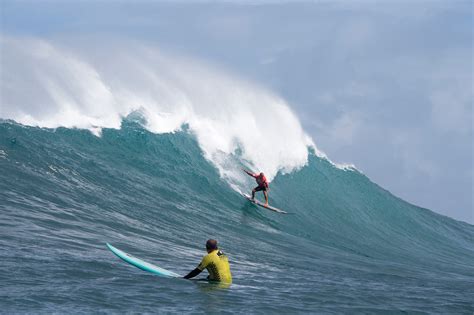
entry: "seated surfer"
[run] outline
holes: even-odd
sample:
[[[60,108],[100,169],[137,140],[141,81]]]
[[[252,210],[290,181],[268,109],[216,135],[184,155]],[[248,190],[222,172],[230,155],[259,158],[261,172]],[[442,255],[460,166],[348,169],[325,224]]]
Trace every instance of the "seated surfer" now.
[[[218,281],[222,282],[231,283],[232,279],[229,262],[227,256],[223,252],[219,250],[217,245],[217,241],[213,239],[209,239],[206,243],[206,249],[208,254],[204,256],[201,262],[197,267],[184,277],[185,279],[189,279],[194,277],[201,273],[206,268],[209,274],[207,279],[211,281]]]
[[[246,170],[243,171],[250,176],[251,176],[255,178],[258,185],[258,186],[253,189],[252,192],[252,200],[254,200],[255,196],[255,192],[259,191],[263,191],[263,193],[265,197],[265,206],[268,206],[268,191],[269,185],[267,180],[263,172],[259,174],[255,174]]]

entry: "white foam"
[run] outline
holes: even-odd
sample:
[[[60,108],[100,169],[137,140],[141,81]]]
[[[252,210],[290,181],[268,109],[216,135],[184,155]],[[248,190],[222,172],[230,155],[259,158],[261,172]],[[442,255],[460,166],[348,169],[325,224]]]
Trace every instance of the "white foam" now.
[[[283,99],[256,84],[245,81],[203,62],[164,53],[155,48],[142,46],[136,43],[119,46],[110,51],[94,46],[95,54],[36,39],[1,38],[3,56],[1,85],[2,105],[0,109],[0,117],[14,120],[23,124],[54,128],[59,126],[85,128],[100,136],[100,128],[120,128],[122,118],[135,111],[140,110],[147,122],[145,128],[156,133],[176,132],[185,123],[196,136],[206,158],[213,162],[223,177],[231,179],[231,185],[237,187],[246,180],[235,160],[237,154],[244,165],[265,172],[270,180],[280,171],[289,172],[306,164],[308,156],[308,146],[318,152],[312,140],[303,130],[297,118]],[[124,47],[134,47],[130,51]]]

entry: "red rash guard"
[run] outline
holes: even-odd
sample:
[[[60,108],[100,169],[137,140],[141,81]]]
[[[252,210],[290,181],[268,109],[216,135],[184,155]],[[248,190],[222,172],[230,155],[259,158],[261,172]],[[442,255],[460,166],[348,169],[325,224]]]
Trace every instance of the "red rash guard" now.
[[[256,181],[259,186],[263,186],[267,188],[269,187],[268,182],[265,176],[260,176],[260,174],[254,174],[252,175],[256,180]]]

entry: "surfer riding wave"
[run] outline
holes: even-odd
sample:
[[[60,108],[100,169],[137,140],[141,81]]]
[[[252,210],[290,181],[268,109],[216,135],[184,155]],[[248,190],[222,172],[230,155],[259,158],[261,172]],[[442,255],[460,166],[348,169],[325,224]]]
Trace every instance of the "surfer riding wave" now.
[[[258,191],[262,191],[264,195],[265,199],[265,207],[269,206],[268,205],[268,193],[269,185],[267,180],[263,172],[259,173],[260,174],[253,173],[244,169],[242,170],[250,176],[251,176],[255,178],[258,185],[258,186],[253,189],[252,192],[252,200],[256,199],[255,198],[255,193]]]

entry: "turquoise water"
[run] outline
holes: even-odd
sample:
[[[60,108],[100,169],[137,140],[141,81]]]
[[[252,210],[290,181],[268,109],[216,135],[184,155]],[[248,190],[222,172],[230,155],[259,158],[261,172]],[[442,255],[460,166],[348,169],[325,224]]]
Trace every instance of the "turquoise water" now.
[[[288,174],[278,174],[271,184],[270,203],[291,213],[280,215],[254,206],[244,199],[221,178],[216,168],[204,157],[194,136],[187,130],[171,134],[152,134],[135,122],[124,120],[120,130],[104,129],[100,138],[84,130],[60,128],[54,130],[23,126],[10,121],[0,121],[0,295],[1,313],[229,313],[377,313],[386,311],[415,313],[470,314],[474,313],[474,226],[445,217],[412,205],[394,196],[357,171],[337,169],[327,160],[311,153],[306,167]],[[105,246],[106,241],[137,257],[183,275],[195,268],[204,254],[204,243],[209,238],[216,238],[230,259],[234,283],[227,289],[203,282],[160,278],[128,265],[113,255]],[[254,186],[249,178],[249,189]]]

